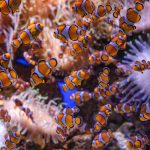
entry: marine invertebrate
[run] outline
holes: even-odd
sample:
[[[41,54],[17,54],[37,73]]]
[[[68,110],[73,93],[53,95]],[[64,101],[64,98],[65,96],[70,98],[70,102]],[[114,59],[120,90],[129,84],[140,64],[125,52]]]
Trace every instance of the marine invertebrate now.
[[[145,101],[150,99],[150,95],[149,88],[150,84],[149,79],[149,75],[150,71],[148,70],[143,71],[143,73],[132,70],[132,74],[127,77],[120,82],[121,87],[124,89],[122,93],[125,94],[126,92],[126,96],[121,100],[124,101],[129,101],[127,102],[134,101],[139,100],[139,103],[145,102]],[[150,59],[149,49],[150,45],[150,37],[148,33],[147,37],[147,41],[143,40],[142,37],[140,37],[133,42],[134,43],[130,42],[128,44],[131,48],[127,53],[126,51],[126,55],[122,61],[122,65],[127,68],[127,66],[131,66],[130,67],[137,61],[143,61],[141,60],[149,61]]]
[[[18,95],[13,95],[9,100],[5,101],[4,100],[3,108],[7,110],[9,113],[11,117],[11,121],[10,124],[12,127],[16,127],[20,129],[18,130],[26,130],[23,132],[26,132],[29,140],[33,141],[38,144],[42,146],[40,147],[44,147],[46,142],[48,142],[52,137],[53,142],[58,142],[58,138],[56,134],[56,130],[57,126],[56,122],[54,120],[54,116],[59,112],[59,108],[53,105],[54,106],[51,105],[52,101],[50,101],[48,105],[46,105],[44,104],[44,100],[47,98],[40,95],[38,95],[38,92],[34,90],[30,89],[28,89],[28,90]],[[23,105],[31,110],[33,118],[34,121],[30,120],[25,114],[24,111],[23,111],[17,107],[16,107],[15,103],[15,99],[19,99],[23,104]]]

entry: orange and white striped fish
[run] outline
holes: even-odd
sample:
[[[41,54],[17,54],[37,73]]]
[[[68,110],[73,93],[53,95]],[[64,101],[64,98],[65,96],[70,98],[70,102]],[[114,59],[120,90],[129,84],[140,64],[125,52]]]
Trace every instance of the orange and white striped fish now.
[[[62,126],[58,125],[56,131],[56,132],[58,136],[59,140],[63,142],[66,141],[66,135],[67,137],[66,132],[66,128],[65,130]]]
[[[109,128],[108,132],[107,130],[104,130],[97,135],[95,137],[92,143],[92,148],[93,150],[96,149],[103,148],[112,141],[114,137],[112,132]]]
[[[85,103],[87,102],[92,98],[92,94],[86,91],[79,91],[75,93],[73,93],[70,97],[70,99],[75,101],[77,105],[77,106],[81,106]]]
[[[15,85],[16,81],[18,77],[15,71],[16,70],[10,69],[6,70],[8,71],[0,71],[0,85],[1,91],[4,87],[5,88],[11,85]]]
[[[114,57],[117,55],[119,49],[125,49],[126,47],[126,42],[127,38],[126,34],[122,33],[124,32],[119,31],[117,35],[116,33],[116,36],[112,38],[111,42],[105,46],[105,49],[109,56]]]
[[[91,1],[93,0],[79,0],[75,1],[75,2],[72,6],[73,13],[76,15],[77,14],[81,16],[82,17],[84,17],[88,15],[92,15],[93,11],[94,13],[95,7],[95,6],[93,2]]]
[[[34,66],[36,63],[33,59],[32,61],[32,56],[29,55],[28,52],[24,52],[23,55],[26,61],[30,64]]]
[[[56,117],[55,119],[57,124],[61,126],[65,129],[69,129],[74,127],[76,125],[81,126],[82,124],[82,118],[80,117],[75,117],[75,118],[71,115],[70,115],[63,113],[59,113]]]
[[[140,1],[136,0],[134,2],[135,4],[135,8],[130,8],[128,9],[125,17],[121,17],[119,20],[119,24],[120,30],[126,34],[127,34],[132,31],[136,29],[136,26],[134,24],[140,21],[141,17],[140,13],[144,8],[144,1]]]
[[[55,31],[54,33],[54,37],[58,39],[63,43],[68,43],[69,40],[74,41],[78,41],[81,35],[85,35],[85,32],[79,27],[75,24],[70,25],[62,24],[63,25],[59,25]]]
[[[100,88],[103,88],[101,89],[108,87],[109,85],[109,78],[110,80],[109,76],[110,70],[108,67],[104,67],[103,70],[103,72],[99,74],[98,81]]]
[[[14,48],[19,48],[21,44],[28,45],[39,36],[40,32],[41,33],[43,29],[43,24],[39,23],[36,23],[36,24],[32,22],[31,23],[27,28],[20,33],[18,38],[13,40],[12,45]]]
[[[95,20],[101,18],[99,17],[103,17],[108,13],[109,14],[112,10],[112,6],[108,3],[107,2],[106,6],[102,5],[99,5],[95,10],[93,13],[92,19]]]
[[[11,132],[11,134],[6,137],[5,144],[6,146],[1,148],[1,150],[9,150],[7,149],[12,150],[16,147],[16,145],[20,143],[21,137],[21,133],[19,132]]]
[[[5,69],[9,68],[8,67],[9,62],[10,58],[10,53],[5,53],[1,55],[0,58],[0,66]]]
[[[36,86],[42,83],[46,83],[45,82],[44,78],[47,77],[49,77],[52,72],[53,70],[54,72],[54,70],[57,65],[57,60],[54,58],[50,58],[48,61],[44,60],[39,60],[37,64],[36,66],[35,64],[34,70],[33,70],[30,78],[30,82],[32,86]]]
[[[99,132],[102,128],[103,126],[104,128],[107,124],[108,117],[111,115],[111,105],[110,104],[106,104],[108,105],[101,106],[98,113],[94,118],[94,119],[96,122],[94,126],[94,130],[95,132]]]
[[[117,104],[114,108],[114,111],[121,114],[126,113],[131,113],[135,112],[135,106],[134,105],[130,105],[126,103],[121,103]]]
[[[92,66],[93,65],[104,63],[106,65],[110,64],[111,63],[116,64],[117,62],[115,59],[108,55],[109,54],[105,51],[95,51],[94,53],[89,56],[89,62]]]
[[[140,114],[140,121],[145,121],[150,120],[150,102],[149,101],[144,103],[143,103],[141,107]]]
[[[22,1],[23,0],[1,0],[0,3],[0,12],[5,15],[7,15],[11,13],[13,14],[13,13],[17,12]]]
[[[99,86],[94,89],[94,93],[93,94],[96,99],[97,99],[102,96],[104,98],[109,97],[113,95],[115,95],[115,94],[117,91],[117,89],[115,85],[111,85],[107,87],[102,89],[100,86],[99,88]]]
[[[68,89],[72,90],[76,87],[74,86],[80,86],[82,81],[85,80],[89,79],[90,74],[88,70],[80,70],[76,71],[72,71],[70,76],[65,77],[64,82],[65,80],[65,83],[62,87],[64,91],[67,91]]]
[[[150,61],[147,61],[144,60],[140,61],[135,61],[135,63],[130,67],[135,71],[142,72],[148,69],[150,69]]]
[[[147,136],[135,135],[136,136],[131,136],[130,138],[126,143],[127,146],[129,150],[144,150],[146,144],[148,144],[148,140]]]

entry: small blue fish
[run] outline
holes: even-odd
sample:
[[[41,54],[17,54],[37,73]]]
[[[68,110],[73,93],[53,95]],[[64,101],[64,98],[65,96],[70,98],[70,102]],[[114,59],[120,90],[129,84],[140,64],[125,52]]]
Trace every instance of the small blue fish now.
[[[29,67],[31,65],[23,58],[19,58],[15,61],[18,63],[24,66]]]

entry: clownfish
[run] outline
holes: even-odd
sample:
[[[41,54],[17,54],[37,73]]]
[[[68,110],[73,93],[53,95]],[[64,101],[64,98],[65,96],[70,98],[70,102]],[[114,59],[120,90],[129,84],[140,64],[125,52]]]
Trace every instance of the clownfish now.
[[[112,86],[109,86],[105,88],[103,88],[103,89],[99,87],[99,86],[94,89],[94,96],[97,100],[101,95],[103,98],[109,97],[115,94],[117,90],[116,86],[114,85],[110,85]]]
[[[140,21],[141,17],[140,13],[144,8],[144,3],[143,5],[142,1],[134,1],[135,5],[135,8],[130,8],[128,9],[125,17],[121,17],[119,20],[119,24],[120,30],[124,32],[126,34],[127,34],[132,31],[136,29],[136,26],[134,24]]]
[[[105,146],[112,141],[114,137],[112,132],[109,128],[108,132],[107,130],[104,130],[97,135],[95,137],[92,143],[92,149],[103,148],[105,147],[103,146]]]
[[[113,16],[114,18],[118,18],[119,14],[120,16],[120,11],[124,8],[121,6],[119,7],[115,7],[113,11]]]
[[[103,17],[108,13],[109,14],[112,10],[112,8],[110,4],[108,3],[107,2],[106,6],[100,5],[97,7],[93,13],[92,19],[95,20],[96,19],[100,19],[98,18]]]
[[[3,44],[5,42],[6,36],[4,32],[2,31],[0,31],[0,44]]]
[[[19,132],[13,132],[8,136],[7,137],[5,141],[5,143],[6,147],[2,147],[1,150],[5,150],[10,149],[11,150],[15,148],[17,144],[21,143],[20,142],[21,133]]]
[[[55,58],[51,58],[47,61],[43,60],[39,60],[37,64],[34,68],[34,70],[33,70],[30,78],[30,82],[32,86],[36,86],[42,83],[46,83],[45,82],[44,78],[46,77],[50,77],[49,76],[53,70],[54,70],[57,65],[57,60]]]
[[[115,112],[123,114],[124,113],[131,113],[135,112],[135,106],[132,106],[126,103],[121,103],[117,104],[114,108],[114,110]]]
[[[106,68],[103,68],[103,72],[99,74],[98,81],[100,88],[103,88],[101,89],[108,87],[109,86],[108,82],[109,84],[109,77],[110,69],[108,67],[104,67]]]
[[[66,114],[62,113],[59,113],[56,117],[55,119],[57,124],[61,126],[66,129],[69,129],[74,127],[74,125],[76,125],[81,126],[82,122],[82,118],[80,117],[75,117],[75,118],[71,115]]]
[[[5,15],[7,15],[11,13],[13,14],[14,13],[18,11],[20,5],[22,0],[1,0],[0,3],[0,12]]]
[[[0,119],[4,120],[4,122],[10,122],[11,118],[11,117],[8,113],[8,111],[4,109],[0,109]]]
[[[95,9],[95,6],[93,2],[91,1],[93,0],[79,0],[75,1],[75,2],[72,6],[73,13],[76,14],[81,15],[79,16],[84,17],[88,15],[92,15]]]
[[[17,79],[17,81],[14,87],[15,87],[15,90],[16,88],[18,93],[19,91],[19,93],[27,89],[27,87],[28,89],[30,85],[29,82],[26,82],[21,79]]]
[[[82,81],[85,80],[89,79],[89,75],[90,75],[88,70],[79,70],[77,71],[72,71],[70,76],[65,77],[64,82],[65,80],[65,83],[62,87],[64,91],[67,91],[68,89],[72,90],[76,87],[74,86],[80,86]]]
[[[142,72],[147,69],[150,69],[150,61],[147,61],[147,62],[144,60],[140,61],[135,61],[135,63],[130,67],[135,71],[137,71]]]
[[[143,103],[141,107],[140,114],[140,121],[145,121],[150,120],[150,106],[149,102],[145,102],[147,103]]]
[[[13,40],[12,45],[14,48],[19,48],[21,44],[28,45],[35,39],[37,38],[42,31],[43,29],[43,24],[39,23],[33,24],[35,23],[31,23],[26,29],[21,32],[18,38]]]
[[[37,63],[33,60],[32,61],[32,56],[31,56],[26,52],[24,52],[23,55],[25,59],[29,64],[34,65]]]
[[[115,71],[116,74],[122,76],[127,76],[132,74],[132,71],[129,69],[127,69],[123,67],[118,67]]]
[[[94,130],[95,132],[99,132],[102,128],[103,127],[107,125],[107,122],[108,118],[111,114],[111,105],[110,104],[106,104],[108,105],[101,106],[98,113],[94,118],[94,119],[96,122],[96,124],[94,126]]]
[[[62,126],[58,125],[56,131],[56,133],[61,141],[63,142],[66,141],[66,128],[65,130]]]
[[[84,91],[79,91],[75,93],[73,93],[70,97],[70,99],[75,101],[77,105],[77,106],[81,106],[86,102],[87,102],[92,98],[92,94],[88,92]]]
[[[64,107],[63,113],[69,115],[74,115],[74,114],[79,112],[81,110],[79,108],[75,106],[76,107],[70,108],[71,107],[65,108]]]
[[[14,85],[15,85],[17,77],[17,76],[16,72],[12,69],[7,70],[9,71],[0,71],[0,87],[2,91],[2,87],[3,88],[7,87],[13,84]]]
[[[9,62],[10,58],[10,53],[4,53],[6,54],[2,54],[0,57],[0,66],[3,68],[7,69],[8,67]]]
[[[138,149],[143,150],[144,150],[146,144],[148,144],[148,140],[147,136],[135,135],[136,136],[131,136],[129,140],[126,142],[126,146],[127,146],[129,150],[140,150]]]
[[[117,55],[119,49],[125,49],[126,47],[126,42],[127,36],[120,31],[116,36],[112,38],[111,42],[105,46],[105,49],[109,56],[114,57]]]
[[[94,53],[89,56],[89,63],[92,65],[100,64],[103,63],[107,65],[111,63],[117,64],[116,63],[118,62],[110,56],[108,54],[106,51],[95,51]]]
[[[70,45],[71,50],[70,54],[73,56],[77,56],[76,55],[78,56],[82,54],[83,50],[85,47],[83,43],[81,42],[72,42],[68,45]]]
[[[32,121],[33,122],[34,122],[33,115],[33,114],[30,109],[24,106],[23,105],[23,104],[20,100],[16,98],[15,100],[14,98],[14,102],[16,106],[17,107],[25,113],[27,117],[31,119]]]
[[[63,43],[68,43],[68,40],[74,41],[78,41],[80,37],[81,36],[85,34],[85,32],[79,27],[75,24],[69,25],[61,24],[63,25],[59,25],[54,33],[54,37],[58,39]]]
[[[92,19],[87,16],[86,16],[82,18],[77,18],[76,17],[75,24],[81,28],[82,29],[86,31],[87,30],[89,30],[92,20]]]

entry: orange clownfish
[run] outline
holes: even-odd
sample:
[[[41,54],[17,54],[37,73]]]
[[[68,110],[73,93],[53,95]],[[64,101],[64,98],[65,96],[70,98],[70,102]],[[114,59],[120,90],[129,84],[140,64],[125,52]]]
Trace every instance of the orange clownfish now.
[[[113,16],[114,18],[118,18],[119,14],[120,16],[120,11],[124,8],[121,6],[119,7],[115,7],[113,11]]]
[[[31,23],[24,31],[22,31],[17,39],[13,40],[12,45],[14,48],[17,48],[22,44],[28,45],[29,44],[35,39],[37,38],[42,31],[43,29],[43,24],[39,23],[33,24],[35,23]]]
[[[6,147],[2,147],[1,150],[5,150],[10,149],[11,150],[15,148],[18,143],[19,145],[20,141],[21,133],[19,132],[12,132],[11,135],[9,135],[6,139],[5,143]]]
[[[75,20],[76,25],[80,27],[82,29],[86,31],[87,30],[89,30],[91,23],[92,20],[90,20],[92,19],[87,16],[83,17],[85,18],[76,18],[76,22]]]
[[[98,78],[98,82],[101,89],[102,87],[102,89],[108,87],[109,86],[108,82],[109,84],[109,77],[110,69],[107,67],[106,66],[103,70],[102,74],[101,72]]]
[[[64,91],[68,90],[69,88],[71,90],[75,88],[75,86],[80,86],[82,81],[85,80],[89,79],[89,74],[88,70],[80,70],[76,71],[72,71],[70,76],[65,77],[64,82],[65,80],[65,83],[62,87]]]
[[[96,124],[94,126],[94,130],[95,132],[99,132],[102,128],[103,127],[107,125],[107,122],[108,118],[111,114],[111,105],[110,104],[106,104],[108,105],[101,106],[98,113],[94,118],[94,119],[96,122]]]
[[[127,34],[132,31],[136,29],[136,26],[133,25],[138,22],[139,22],[141,18],[140,11],[142,11],[144,9],[144,5],[143,4],[138,2],[139,1],[135,1],[135,8],[130,8],[128,9],[125,17],[121,17],[119,20],[119,25],[121,30],[126,34]]]
[[[74,125],[76,125],[80,126],[82,123],[82,118],[80,117],[75,117],[75,118],[71,115],[66,114],[62,113],[59,113],[56,117],[55,119],[58,125],[59,125],[66,129],[69,129],[74,127]]]
[[[65,130],[62,126],[58,125],[56,131],[57,134],[61,142],[62,140],[62,142],[66,141],[66,128]]]
[[[83,102],[87,102],[92,98],[92,94],[88,92],[84,91],[78,91],[80,92],[73,93],[70,97],[70,99],[74,100],[76,102],[77,106],[81,106],[85,103]]]
[[[69,108],[65,108],[63,111],[63,113],[68,115],[72,115],[79,112],[81,110],[77,107],[72,107],[74,108],[67,107]]]
[[[1,109],[0,110],[0,119],[3,119],[5,123],[6,122],[10,122],[11,118],[10,115],[9,115],[7,110]]]
[[[110,85],[112,86],[109,86],[103,89],[99,87],[99,86],[94,89],[94,96],[97,100],[101,95],[103,98],[109,97],[115,94],[117,90],[116,86],[114,85]]]
[[[49,76],[54,69],[57,65],[57,60],[54,58],[50,58],[49,61],[41,60],[39,60],[37,65],[33,68],[35,69],[33,70],[31,75],[30,82],[32,86],[36,86],[42,83],[46,83],[45,82],[44,78],[46,77],[50,77]]]
[[[35,65],[35,61],[33,59],[32,61],[32,56],[31,56],[26,52],[24,52],[23,55],[25,59],[29,64],[34,65]]]
[[[92,149],[103,148],[105,147],[103,146],[105,146],[112,141],[114,137],[112,132],[109,128],[108,132],[107,130],[103,130],[102,132],[95,136],[95,137],[92,143]]]
[[[149,102],[145,102],[147,103],[142,104],[140,114],[140,119],[141,121],[145,121],[150,120],[150,106]]]
[[[110,13],[112,10],[112,8],[110,4],[108,3],[107,2],[106,6],[100,5],[96,8],[94,12],[92,17],[94,20],[99,18],[102,17],[103,17],[107,14],[105,13]]]
[[[110,57],[106,51],[95,51],[94,53],[89,56],[89,63],[93,65],[98,64],[99,64],[103,63],[107,65],[111,63],[117,64],[115,63],[117,63],[115,59],[114,60],[111,56]]]
[[[18,93],[19,91],[19,93],[27,89],[27,87],[28,89],[30,85],[29,82],[26,82],[21,79],[17,79],[17,81],[14,87],[15,87],[15,90],[16,88]]]
[[[78,41],[80,36],[85,34],[83,30],[81,28],[74,24],[70,25],[69,25],[61,24],[63,25],[59,25],[54,33],[54,37],[58,39],[63,43],[67,43],[69,41],[67,40]]]
[[[146,144],[148,144],[148,140],[147,136],[144,136],[144,137],[140,135],[135,135],[137,136],[131,136],[129,140],[126,142],[126,146],[127,146],[129,150],[144,150]]]
[[[92,15],[93,11],[94,13],[95,7],[95,6],[93,2],[91,1],[93,0],[79,0],[77,1],[73,4],[72,9],[74,13],[74,14],[78,14],[82,17],[86,16],[87,15]]]
[[[5,15],[9,15],[8,14],[17,12],[21,3],[21,0],[1,0],[0,3],[0,12]]]
[[[0,71],[0,88],[4,88],[9,86],[13,84],[14,85],[16,81],[17,77],[17,76],[16,72],[12,69],[10,69],[6,72],[4,71]]]
[[[150,61],[147,61],[147,62],[144,60],[140,61],[135,61],[135,64],[131,66],[132,69],[136,71],[142,72],[147,69],[150,69]]]
[[[105,46],[105,49],[109,56],[114,57],[117,55],[119,49],[125,49],[126,47],[126,42],[127,36],[120,31],[116,36],[112,38],[111,42]]]
[[[121,103],[117,104],[114,108],[114,110],[115,112],[123,114],[124,113],[131,113],[135,112],[135,106],[132,106],[126,103]]]
[[[6,54],[2,54],[0,57],[0,66],[3,68],[7,69],[8,67],[9,62],[10,58],[10,53],[4,53]]]

